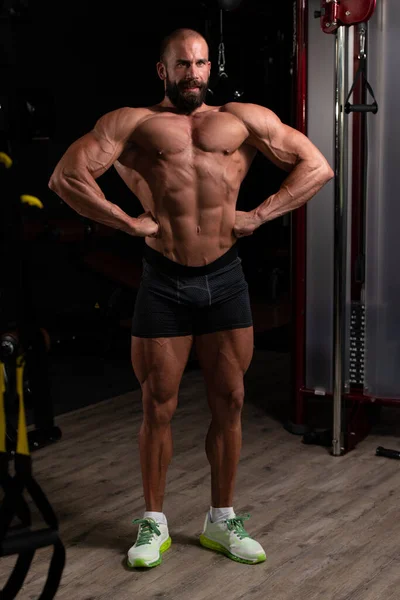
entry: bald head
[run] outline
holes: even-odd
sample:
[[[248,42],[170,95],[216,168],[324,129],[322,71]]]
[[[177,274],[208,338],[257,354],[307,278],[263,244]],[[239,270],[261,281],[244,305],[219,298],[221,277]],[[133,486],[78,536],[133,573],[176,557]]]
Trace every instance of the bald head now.
[[[164,81],[165,95],[176,108],[188,114],[201,107],[204,102],[208,87],[211,64],[208,58],[208,44],[202,35],[192,29],[177,29],[164,39],[161,48],[160,60],[157,64],[157,71],[160,78]]]
[[[184,42],[190,40],[201,42],[204,46],[207,52],[206,58],[208,59],[208,45],[205,39],[201,34],[194,30],[186,28],[180,28],[175,30],[163,39],[161,44],[160,51],[160,61],[166,63],[171,52],[171,50],[180,45],[180,42]]]

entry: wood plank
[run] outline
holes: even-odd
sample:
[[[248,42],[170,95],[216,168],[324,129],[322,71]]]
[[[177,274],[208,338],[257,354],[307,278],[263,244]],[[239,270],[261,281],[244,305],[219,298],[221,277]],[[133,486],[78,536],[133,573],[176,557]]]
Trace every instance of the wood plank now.
[[[394,412],[353,451],[342,457],[334,457],[323,447],[303,445],[300,438],[287,432],[277,418],[284,396],[276,375],[283,368],[278,355],[258,353],[246,384],[249,390],[243,412],[243,447],[238,471],[234,507],[237,514],[250,513],[252,518],[245,523],[249,533],[265,547],[268,559],[260,565],[243,565],[201,547],[198,540],[210,501],[210,473],[204,445],[210,418],[202,375],[196,368],[186,372],[182,381],[178,408],[173,420],[174,455],[168,474],[164,511],[167,516],[173,543],[159,567],[149,570],[128,570],[124,563],[127,550],[136,540],[137,528],[131,521],[142,516],[144,508],[138,441],[142,415],[140,390],[58,417],[57,422],[63,432],[62,441],[33,453],[34,474],[48,496],[60,520],[60,533],[67,549],[67,562],[57,599],[92,600],[155,600],[206,600],[217,597],[242,600],[397,600],[400,581],[400,491],[398,484],[398,462],[375,456],[376,446],[398,447],[399,413]],[[30,600],[39,596],[44,584],[51,555],[50,549],[40,549],[19,598]],[[16,557],[5,557],[0,560],[0,577],[3,584]],[[272,368],[272,381],[262,383],[268,376],[266,362]],[[38,512],[33,510],[34,526],[41,524]]]

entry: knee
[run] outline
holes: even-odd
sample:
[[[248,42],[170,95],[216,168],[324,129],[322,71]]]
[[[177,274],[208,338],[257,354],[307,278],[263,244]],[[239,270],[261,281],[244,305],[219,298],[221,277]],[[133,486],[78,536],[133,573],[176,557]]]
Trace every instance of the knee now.
[[[219,421],[234,423],[240,420],[244,401],[244,388],[243,386],[221,393],[221,391],[216,395],[210,398],[210,405],[213,418]]]
[[[144,421],[148,424],[160,426],[168,425],[171,421],[176,409],[177,402],[176,398],[171,398],[167,400],[163,399],[162,402],[159,398],[152,397],[148,398],[143,398],[143,403]]]
[[[142,387],[142,396],[144,420],[148,424],[159,426],[164,426],[170,423],[177,407],[177,392],[174,390],[170,390],[159,385],[146,385]]]
[[[230,391],[227,395],[225,399],[228,411],[233,414],[240,414],[242,410],[244,402],[244,388],[240,386],[240,388]]]

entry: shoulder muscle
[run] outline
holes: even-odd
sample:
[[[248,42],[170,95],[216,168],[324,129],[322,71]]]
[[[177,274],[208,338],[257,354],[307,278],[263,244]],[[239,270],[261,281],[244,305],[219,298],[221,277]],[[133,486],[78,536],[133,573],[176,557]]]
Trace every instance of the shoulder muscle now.
[[[145,109],[123,108],[105,114],[99,118],[92,130],[74,142],[68,149],[63,158],[63,173],[77,169],[87,169],[93,177],[97,178],[105,172],[120,156],[139,121],[143,118]]]
[[[231,103],[227,106],[229,111],[236,115],[244,124],[248,132],[247,143],[255,147],[280,168],[289,171],[294,167],[297,162],[304,159],[318,162],[322,161],[322,156],[317,149],[306,136],[297,130],[283,123],[274,112],[262,106],[254,104]]]

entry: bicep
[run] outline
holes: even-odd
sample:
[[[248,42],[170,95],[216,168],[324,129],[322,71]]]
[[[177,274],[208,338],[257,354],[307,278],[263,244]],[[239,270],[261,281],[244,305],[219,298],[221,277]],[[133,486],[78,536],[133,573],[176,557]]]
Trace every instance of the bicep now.
[[[60,168],[64,175],[71,174],[78,172],[82,173],[86,172],[96,179],[102,175],[118,158],[123,150],[123,144],[111,140],[100,136],[95,129],[74,142],[66,151],[60,163]]]
[[[109,169],[122,153],[126,143],[133,128],[135,116],[130,109],[120,109],[105,115],[99,119],[92,130],[74,142],[67,150],[57,166],[56,170],[60,175],[83,178],[90,177],[96,179]]]

